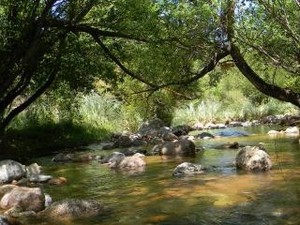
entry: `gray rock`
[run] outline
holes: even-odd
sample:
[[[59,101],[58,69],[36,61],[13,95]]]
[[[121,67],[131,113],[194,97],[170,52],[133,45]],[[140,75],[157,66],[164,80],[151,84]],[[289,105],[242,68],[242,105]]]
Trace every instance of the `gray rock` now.
[[[189,140],[188,140],[185,139],[174,142],[164,142],[161,144],[157,145],[152,148],[152,154],[169,155],[169,156],[174,155],[193,156],[194,156],[196,152],[196,148],[194,143],[193,142]]]
[[[269,171],[272,167],[272,163],[269,155],[262,146],[245,146],[238,151],[235,161],[236,161],[236,167],[243,170],[255,172]]]
[[[78,218],[83,218],[97,216],[103,213],[103,205],[98,202],[94,200],[72,199],[66,199],[64,200],[58,201],[53,203],[48,207],[44,210],[42,212],[38,213],[38,216],[44,218],[54,220],[70,220]]]
[[[146,162],[144,161],[145,155],[138,153],[137,153],[132,156],[126,157],[120,162],[118,167],[121,169],[133,170],[138,169],[141,167],[145,167],[146,166]]]
[[[2,160],[4,161],[0,161],[0,183],[8,183],[14,180],[18,180],[26,175],[26,172],[25,165],[20,164],[20,163],[13,160]]]
[[[187,176],[199,174],[203,174],[204,173],[203,168],[201,165],[195,164],[188,162],[183,162],[175,168],[173,172],[173,176],[179,177],[180,176]]]
[[[227,137],[238,137],[249,136],[249,134],[247,132],[243,131],[236,130],[230,129],[226,129],[224,130],[223,130],[219,132],[216,133],[216,136]]]
[[[33,175],[37,175],[41,174],[41,169],[43,168],[36,163],[34,163],[28,166],[26,166],[26,177],[29,177]]]
[[[101,159],[101,163],[108,163],[109,167],[112,168],[117,168],[121,162],[125,157],[126,156],[122,153],[118,152],[113,152],[112,154],[107,157],[105,157],[102,161]]]
[[[38,183],[43,183],[47,182],[54,177],[48,175],[44,175],[38,174],[40,175],[32,175],[29,177],[28,178],[29,182]]]

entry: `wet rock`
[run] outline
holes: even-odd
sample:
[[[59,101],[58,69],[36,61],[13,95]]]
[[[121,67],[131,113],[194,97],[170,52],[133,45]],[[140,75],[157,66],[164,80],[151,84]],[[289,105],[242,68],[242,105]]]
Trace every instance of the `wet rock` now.
[[[28,166],[26,166],[26,177],[29,177],[33,175],[37,175],[41,174],[42,168],[41,166],[36,163],[34,163]]]
[[[113,152],[112,154],[106,157],[102,160],[101,159],[101,163],[108,163],[109,167],[112,168],[117,168],[121,162],[125,157],[126,156],[122,153],[118,152]]]
[[[45,207],[47,207],[51,205],[53,201],[52,202],[52,198],[49,194],[45,193],[45,205],[44,203]]]
[[[210,133],[206,132],[202,132],[202,133],[196,135],[195,138],[202,139],[208,139],[215,138],[215,136]]]
[[[25,176],[26,174],[26,170],[25,165],[20,164],[20,163],[13,160],[2,160],[4,161],[0,161],[0,183],[8,183],[14,180],[18,180]]]
[[[41,188],[37,187],[33,188],[25,187],[19,187],[17,186],[5,194],[2,198],[0,202],[0,207],[3,209],[11,209],[16,208],[20,211],[31,211],[38,212],[44,209],[45,205],[45,196]]]
[[[151,151],[153,154],[168,155],[177,155],[190,156],[194,156],[196,152],[196,148],[194,142],[185,139],[174,142],[164,142],[161,144],[154,146]]]
[[[285,131],[286,134],[292,134],[299,135],[299,128],[295,126],[293,127],[288,127]]]
[[[43,183],[47,182],[53,178],[54,177],[47,175],[43,175],[40,174],[36,175],[32,175],[29,177],[28,178],[29,182],[38,183]]]
[[[243,170],[257,172],[268,171],[271,169],[272,165],[271,160],[269,155],[262,146],[246,146],[241,149],[238,152],[235,159],[236,163],[236,167]]]
[[[216,136],[227,137],[238,137],[249,136],[249,134],[247,132],[243,131],[236,130],[226,129],[227,130],[223,130],[217,133]]]
[[[120,152],[122,153],[126,156],[133,156],[134,154],[139,153],[145,155],[147,154],[147,150],[143,149],[126,149]]]
[[[53,178],[47,181],[48,184],[53,185],[62,185],[67,183],[68,182],[66,178],[64,177],[56,177],[58,178]]]
[[[188,162],[183,162],[175,168],[173,172],[173,176],[179,177],[182,176],[187,176],[199,174],[203,174],[204,172],[203,167],[201,165],[195,164]]]
[[[123,169],[132,170],[137,169],[141,167],[145,167],[146,166],[146,162],[144,161],[145,155],[138,153],[137,153],[132,156],[126,157],[120,162],[118,168]]]
[[[227,143],[221,144],[215,147],[217,149],[239,149],[237,148],[241,147],[239,143],[237,142],[229,142]]]
[[[90,217],[97,216],[103,213],[103,205],[96,201],[87,199],[88,200],[80,199],[66,199],[64,200],[58,201],[53,203],[43,211],[38,213],[38,216],[44,218],[52,220],[69,220],[81,218],[85,218]]]
[[[270,132],[269,130],[267,134],[270,135],[275,135],[284,134],[284,131],[276,130],[270,130]]]

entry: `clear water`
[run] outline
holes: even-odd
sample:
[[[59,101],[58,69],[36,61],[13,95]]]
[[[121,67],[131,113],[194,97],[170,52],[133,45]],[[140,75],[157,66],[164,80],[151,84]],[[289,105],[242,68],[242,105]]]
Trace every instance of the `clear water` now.
[[[252,136],[233,138],[223,138],[199,141],[197,145],[206,147],[205,151],[197,154],[196,158],[178,158],[168,159],[157,156],[146,156],[147,166],[144,172],[133,174],[123,173],[112,170],[97,162],[81,163],[52,163],[49,157],[36,160],[43,166],[45,175],[62,176],[68,178],[68,184],[61,186],[44,185],[45,191],[51,195],[54,201],[69,198],[90,198],[98,200],[105,205],[105,213],[98,217],[75,221],[43,221],[31,220],[30,224],[57,224],[122,225],[141,224],[152,225],[156,224],[165,225],[191,225],[195,224],[212,225],[296,225],[300,224],[300,152],[299,137],[289,137],[285,136],[271,137],[266,134],[270,127],[256,127],[252,128],[236,128],[248,131]],[[218,144],[235,141],[243,144],[254,144],[263,143],[270,154],[273,164],[272,172],[261,174],[250,174],[237,171],[233,165],[234,158],[237,150],[227,149],[215,149]],[[182,178],[173,178],[172,173],[174,168],[183,161],[198,163],[210,168],[206,174]],[[94,145],[95,153],[100,154],[107,154],[110,152],[99,150]]]

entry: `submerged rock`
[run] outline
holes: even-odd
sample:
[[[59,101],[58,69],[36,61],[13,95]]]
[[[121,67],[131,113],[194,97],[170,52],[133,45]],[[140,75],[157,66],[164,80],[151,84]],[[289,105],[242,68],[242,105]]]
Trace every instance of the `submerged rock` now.
[[[203,168],[201,165],[195,164],[188,162],[183,162],[175,168],[172,175],[177,177],[191,175],[202,174],[204,173]]]
[[[216,134],[216,136],[227,137],[238,137],[249,136],[249,134],[247,132],[243,131],[228,129],[224,129],[226,130],[221,131]]]
[[[37,214],[40,218],[41,217],[48,219],[55,220],[69,220],[73,219],[91,217],[100,215],[103,211],[103,205],[100,203],[94,200],[74,199],[67,199],[59,201],[53,203],[48,207],[44,210]]]
[[[215,138],[215,136],[210,133],[206,132],[203,132],[198,134],[194,137],[196,138],[201,139],[208,139]]]
[[[272,163],[269,155],[262,146],[246,146],[241,149],[238,152],[236,156],[236,167],[243,170],[257,172],[268,171],[272,168]]]

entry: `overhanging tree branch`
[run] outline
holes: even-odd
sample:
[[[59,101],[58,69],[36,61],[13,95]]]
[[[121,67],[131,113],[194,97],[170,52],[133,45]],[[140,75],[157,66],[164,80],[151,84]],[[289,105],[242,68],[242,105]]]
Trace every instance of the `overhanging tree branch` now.
[[[289,89],[281,88],[275,85],[272,85],[266,82],[257,75],[248,64],[240,52],[239,48],[234,44],[231,44],[231,47],[230,54],[233,59],[235,63],[235,64],[243,75],[261,92],[276,99],[292,103],[294,105],[300,108],[300,94],[293,91]]]

